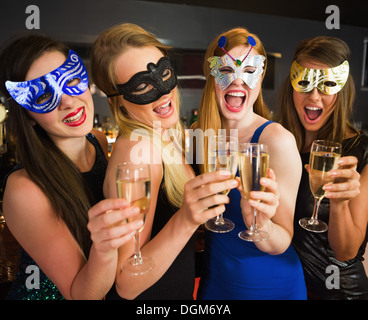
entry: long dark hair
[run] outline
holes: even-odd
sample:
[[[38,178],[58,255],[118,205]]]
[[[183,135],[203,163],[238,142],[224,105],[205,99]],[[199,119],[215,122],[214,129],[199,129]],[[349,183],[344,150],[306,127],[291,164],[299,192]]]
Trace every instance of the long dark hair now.
[[[70,49],[62,43],[41,35],[26,35],[11,41],[0,53],[0,90],[9,100],[9,107],[8,117],[10,136],[16,146],[17,159],[23,166],[31,179],[46,195],[59,218],[63,220],[87,257],[91,246],[90,234],[87,228],[88,212],[92,199],[80,171],[74,164],[54,143],[42,127],[37,124],[33,125],[26,110],[15,102],[10,96],[5,86],[6,80],[17,81],[24,81],[29,68],[36,59],[46,52],[55,51],[63,53],[67,58]]]
[[[324,126],[318,131],[316,139],[322,139],[340,142],[345,138],[346,132],[348,130],[359,133],[351,124],[349,121],[352,113],[355,96],[355,86],[350,72],[347,81],[345,85],[337,94],[334,111]],[[346,60],[350,61],[350,51],[348,45],[343,41],[337,38],[326,36],[320,36],[303,40],[297,46],[294,55],[294,60],[298,61],[305,58],[310,58],[323,63],[331,67],[336,67]],[[300,121],[294,105],[293,96],[293,89],[290,80],[290,75],[288,75],[283,84],[279,93],[278,102],[278,112],[277,119],[283,126],[294,134],[300,152],[305,146],[305,133],[304,128]]]

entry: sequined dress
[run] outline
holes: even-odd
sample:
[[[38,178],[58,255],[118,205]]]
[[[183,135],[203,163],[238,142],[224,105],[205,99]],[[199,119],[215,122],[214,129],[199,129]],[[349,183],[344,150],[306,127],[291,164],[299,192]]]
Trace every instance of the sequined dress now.
[[[37,265],[35,261],[31,258],[22,247],[20,250],[20,257],[19,270],[10,290],[7,297],[8,300],[63,300],[64,298],[56,287]],[[87,138],[94,146],[96,150],[96,157],[94,165],[90,171],[82,173],[84,179],[90,187],[96,201],[97,202],[103,199],[103,193],[102,188],[107,166],[107,160],[101,147],[96,137],[92,134],[88,134]],[[38,281],[38,271],[39,273],[39,289],[35,288]],[[17,165],[13,172],[18,169],[22,168],[22,165]]]
[[[292,242],[302,262],[305,277],[309,299],[338,300],[368,299],[368,279],[363,266],[362,262],[368,239],[368,233],[366,232],[365,238],[359,249],[356,257],[347,261],[338,261],[335,257],[334,253],[329,244],[328,239],[328,232],[318,233],[309,232],[300,227],[298,223],[299,219],[310,216],[313,210],[314,199],[309,186],[309,180],[307,171],[303,170],[301,181],[298,193],[294,222],[294,236]],[[361,173],[363,169],[368,163],[368,137],[365,135],[360,135],[342,141],[343,149],[343,155],[348,155],[357,156],[358,160],[357,172]],[[328,224],[330,206],[328,198],[324,198],[321,202],[318,214],[318,218]],[[302,153],[301,155],[303,166],[309,163],[309,153]]]

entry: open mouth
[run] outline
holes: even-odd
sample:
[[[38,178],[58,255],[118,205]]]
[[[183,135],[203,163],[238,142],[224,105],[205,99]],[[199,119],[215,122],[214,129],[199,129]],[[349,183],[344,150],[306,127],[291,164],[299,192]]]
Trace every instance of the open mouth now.
[[[235,91],[231,92],[227,92],[225,96],[225,100],[227,108],[231,111],[236,112],[237,112],[241,111],[245,102],[246,98],[246,94],[243,92],[238,91]]]
[[[323,109],[322,108],[314,107],[305,107],[304,109],[306,117],[311,121],[314,121],[318,119],[321,115],[323,111]]]
[[[69,126],[77,126],[84,122],[85,118],[86,120],[86,115],[84,111],[85,109],[86,108],[82,107],[76,110],[76,111],[69,114],[62,120],[62,122]]]
[[[173,111],[173,109],[171,103],[171,98],[168,102],[152,110],[159,116],[162,117],[166,117],[170,116]]]

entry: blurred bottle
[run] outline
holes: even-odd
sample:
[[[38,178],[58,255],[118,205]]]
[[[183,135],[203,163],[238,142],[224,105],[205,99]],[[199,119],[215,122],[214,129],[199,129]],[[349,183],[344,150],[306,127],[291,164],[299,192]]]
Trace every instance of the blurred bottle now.
[[[184,126],[184,128],[188,128],[188,120],[187,116],[184,115],[181,119],[182,122]]]
[[[193,109],[192,111],[192,115],[190,120],[190,124],[189,124],[190,126],[195,122],[198,120],[198,111],[197,109]]]
[[[107,137],[112,138],[114,137],[113,130],[113,123],[111,121],[109,116],[107,116],[106,115],[105,120],[101,127],[102,127],[102,132],[104,132]]]
[[[93,128],[98,130],[101,131],[102,131],[101,122],[100,124],[99,118],[99,114],[95,114],[94,117],[94,121]]]

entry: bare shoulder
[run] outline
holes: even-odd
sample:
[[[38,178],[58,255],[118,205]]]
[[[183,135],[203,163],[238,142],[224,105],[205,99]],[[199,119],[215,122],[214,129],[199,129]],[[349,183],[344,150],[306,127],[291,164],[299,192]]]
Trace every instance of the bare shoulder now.
[[[262,133],[259,142],[267,144],[273,148],[282,149],[288,147],[297,150],[295,137],[291,132],[284,128],[281,124],[274,122],[267,126]]]
[[[24,169],[20,169],[9,176],[4,193],[3,204],[3,211],[9,228],[20,243],[24,244],[24,241],[29,241],[28,237],[33,234],[43,230],[51,230],[56,225],[58,220],[49,200],[45,194],[37,184],[32,181]]]
[[[161,157],[161,153],[158,147],[154,145],[153,140],[148,137],[144,137],[137,139],[133,139],[129,137],[119,137],[116,141],[114,147],[110,160],[116,161],[117,158],[121,162],[143,162],[153,164],[161,164],[162,160]]]
[[[30,196],[37,192],[35,190],[40,188],[30,179],[25,169],[21,169],[16,171],[9,175],[7,182],[4,196],[11,196],[11,198],[24,197],[24,195],[29,194]]]
[[[37,184],[31,180],[27,173],[23,168],[12,173],[8,178],[4,194],[4,212],[8,211],[10,207],[12,210],[12,214],[19,211],[19,214],[24,214],[41,205],[48,205],[48,201],[46,196]],[[21,211],[23,207],[25,210]]]
[[[267,144],[270,157],[270,164],[274,169],[281,170],[294,170],[299,172],[301,169],[301,161],[299,151],[298,151],[295,138],[291,132],[286,129],[281,125],[277,123],[272,123],[266,127],[262,133],[259,142]]]

